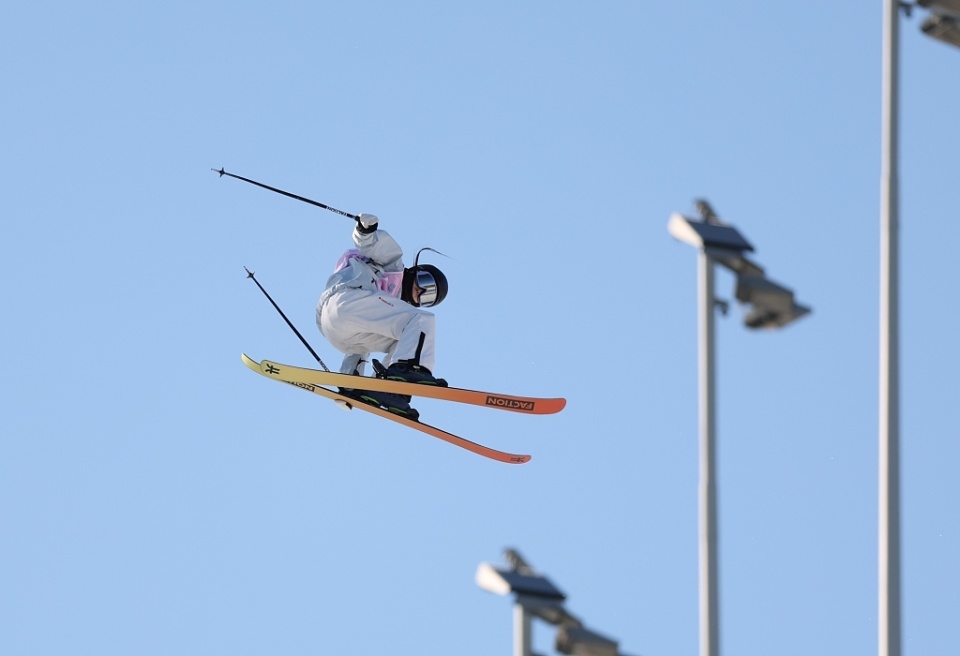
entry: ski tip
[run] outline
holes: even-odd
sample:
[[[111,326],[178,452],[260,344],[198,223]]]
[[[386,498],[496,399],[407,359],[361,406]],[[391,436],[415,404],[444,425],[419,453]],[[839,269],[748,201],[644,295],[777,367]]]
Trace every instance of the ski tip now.
[[[511,464],[525,464],[531,460],[531,455],[514,455],[510,457],[509,462]]]

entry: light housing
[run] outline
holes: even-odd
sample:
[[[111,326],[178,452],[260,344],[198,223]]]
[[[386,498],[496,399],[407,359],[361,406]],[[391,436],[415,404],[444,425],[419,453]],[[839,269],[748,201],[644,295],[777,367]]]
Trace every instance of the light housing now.
[[[494,566],[488,563],[481,563],[476,574],[476,583],[483,589],[501,595],[513,594],[544,599],[562,601],[567,597],[564,593],[545,577],[535,573],[523,573],[517,570]]]
[[[674,213],[670,218],[668,224],[668,230],[671,236],[684,243],[703,249],[711,249],[719,251],[732,251],[739,254],[745,251],[754,251],[753,247],[733,226],[716,220],[709,222],[690,219],[678,213]]]
[[[951,16],[955,18],[960,18],[960,0],[917,0],[917,4],[930,10],[935,13],[943,15]]]
[[[735,295],[738,300],[751,306],[744,318],[746,327],[754,329],[782,327],[811,312],[810,308],[797,304],[794,299],[794,293],[789,289],[767,278],[757,275],[738,275]]]
[[[936,15],[927,18],[921,25],[920,29],[926,34],[931,37],[957,47],[960,47],[960,23],[957,19],[946,16]]]
[[[960,48],[960,0],[917,0],[917,4],[930,10],[932,14],[924,20],[920,27],[921,31],[931,37]]]
[[[559,628],[555,637],[555,648],[559,653],[575,656],[619,656],[619,649],[618,642],[586,628],[569,626]]]

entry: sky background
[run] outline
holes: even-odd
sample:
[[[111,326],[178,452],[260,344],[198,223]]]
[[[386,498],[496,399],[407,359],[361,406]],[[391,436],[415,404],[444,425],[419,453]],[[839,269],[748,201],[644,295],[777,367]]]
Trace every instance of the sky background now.
[[[39,2],[6,6],[0,32],[0,240],[3,245],[0,338],[8,352],[0,399],[0,653],[13,655],[510,654],[512,647],[512,602],[477,588],[475,570],[512,546],[569,595],[566,608],[634,656],[689,655],[698,652],[698,453],[696,252],[667,235],[667,218],[705,197],[756,246],[755,259],[814,313],[780,332],[748,332],[736,305],[716,322],[721,650],[728,655],[877,654],[878,368],[882,2],[659,2]],[[960,654],[960,557],[957,295],[959,235],[955,117],[960,101],[960,51],[920,34],[920,10],[901,23],[903,642],[905,654]],[[220,167],[352,212],[375,212],[411,256],[423,245],[438,249],[452,289],[438,316],[438,374],[458,386],[569,399],[558,416],[532,417],[428,400],[416,403],[424,421],[501,450],[533,454],[526,466],[498,464],[414,431],[256,376],[241,364],[239,354],[309,367],[317,364],[242,270],[248,266],[330,367],[341,360],[314,327],[314,306],[335,261],[350,244],[350,220],[211,172]],[[533,647],[553,654],[553,630],[537,623]],[[718,270],[717,295],[731,300],[734,278]]]

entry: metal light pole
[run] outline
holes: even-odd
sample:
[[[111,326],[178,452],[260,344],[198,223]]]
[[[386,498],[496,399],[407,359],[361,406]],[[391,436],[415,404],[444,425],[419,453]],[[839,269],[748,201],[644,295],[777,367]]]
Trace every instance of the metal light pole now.
[[[899,420],[899,279],[898,158],[898,96],[899,0],[884,0],[883,75],[881,214],[880,336],[879,415],[879,595],[878,633],[880,656],[901,656],[901,622]]]
[[[902,647],[901,610],[901,521],[900,496],[899,297],[899,201],[898,178],[899,146],[899,17],[901,9],[909,10],[913,7],[898,0],[884,0],[883,51],[881,202],[879,405],[879,508],[878,651],[881,656],[900,656]],[[920,27],[926,35],[960,48],[960,0],[917,0],[916,4],[930,9],[932,13]]]
[[[732,225],[722,222],[705,200],[698,200],[696,206],[703,220],[699,221],[675,214],[670,217],[667,230],[674,238],[698,249],[699,427],[699,587],[700,656],[719,656],[719,589],[716,450],[715,369],[715,315],[717,304],[714,292],[715,263],[732,271],[737,277],[736,298],[752,307],[744,318],[748,328],[780,328],[809,313],[810,309],[795,302],[793,292],[765,277],[763,268],[745,257],[744,253],[754,248]]]
[[[514,617],[513,656],[532,656],[532,618],[523,604],[518,601],[515,602],[513,611]]]
[[[719,656],[718,555],[717,498],[715,451],[715,321],[716,303],[714,291],[714,261],[704,249],[698,254],[699,340],[699,515],[699,582],[700,656]]]

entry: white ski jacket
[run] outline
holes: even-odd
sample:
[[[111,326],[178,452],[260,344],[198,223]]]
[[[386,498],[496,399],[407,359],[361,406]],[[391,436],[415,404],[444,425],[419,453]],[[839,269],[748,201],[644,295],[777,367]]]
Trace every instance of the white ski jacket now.
[[[401,300],[404,267],[401,248],[389,233],[379,229],[366,234],[354,228],[352,237],[356,248],[345,252],[338,261],[317,304],[316,315],[318,328],[331,344],[345,355],[340,372],[364,374],[364,363],[368,361],[371,353],[385,353],[384,366],[396,360],[414,360],[428,369],[433,369],[435,354],[435,318],[432,313]]]
[[[320,305],[334,293],[343,287],[385,292],[399,298],[404,267],[402,260],[403,253],[400,246],[388,232],[379,229],[366,235],[355,228],[352,235],[353,241],[357,248],[346,251],[337,262],[334,273],[328,278]]]

